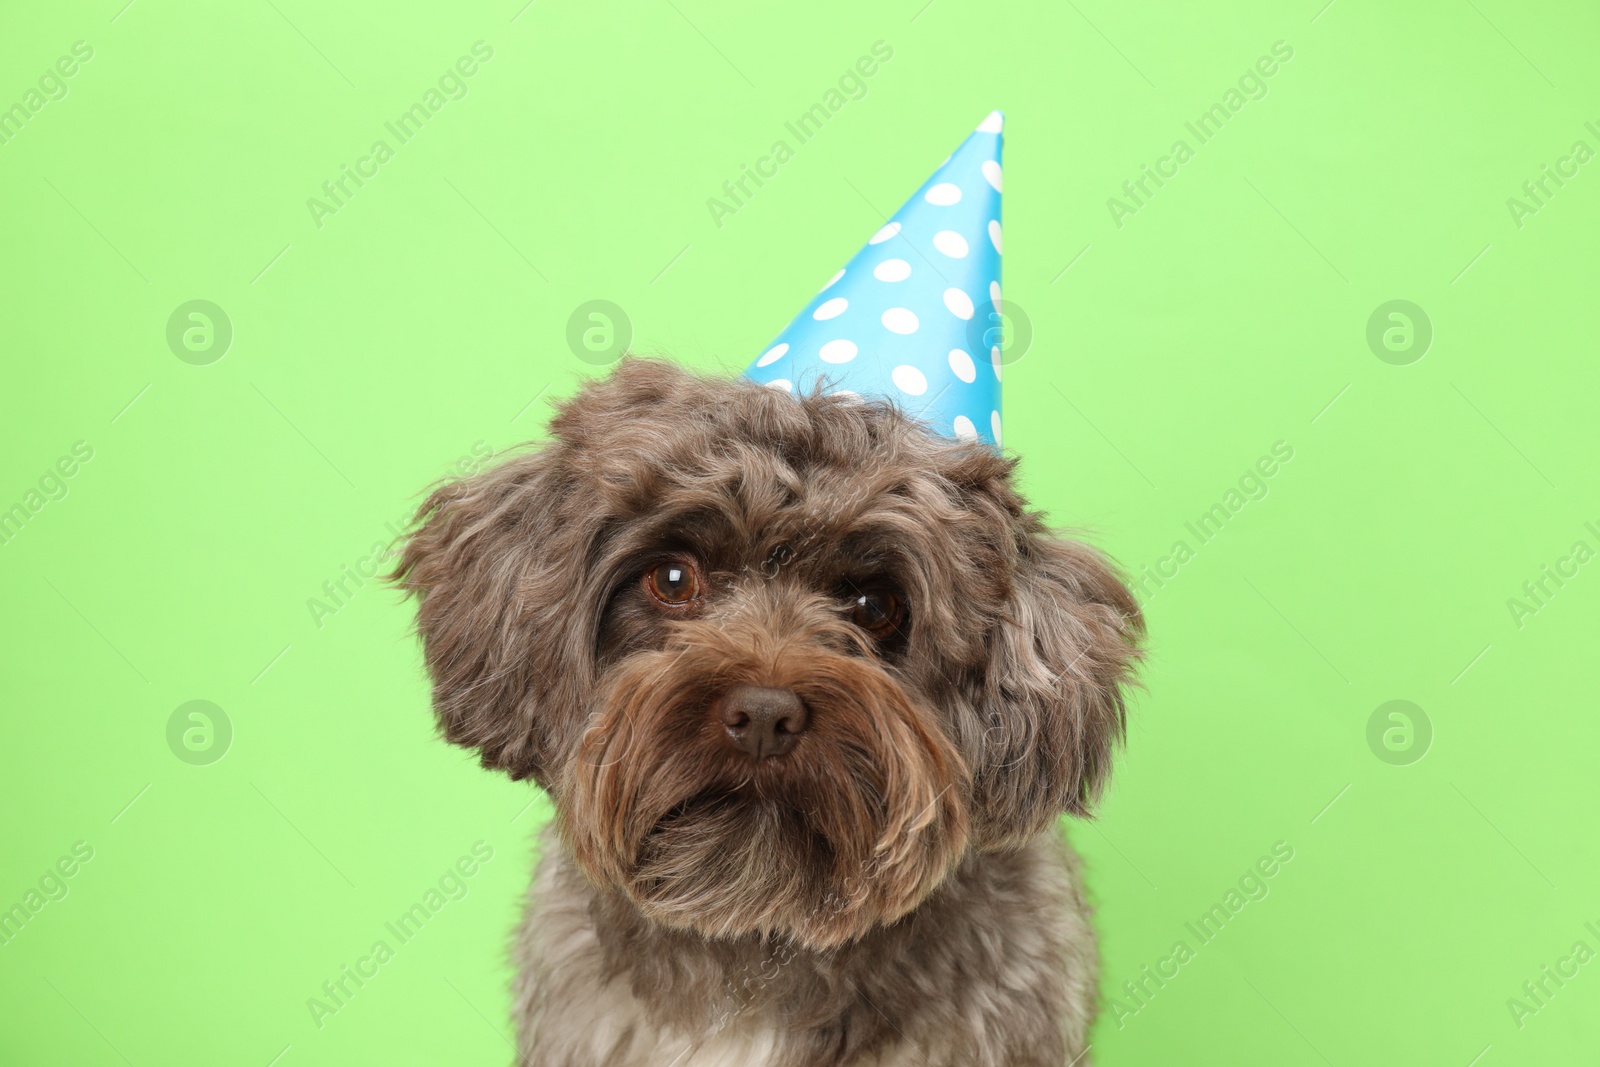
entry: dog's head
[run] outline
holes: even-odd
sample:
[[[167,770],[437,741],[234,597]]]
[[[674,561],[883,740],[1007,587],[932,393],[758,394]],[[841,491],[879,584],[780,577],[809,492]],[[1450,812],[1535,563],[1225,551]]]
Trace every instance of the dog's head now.
[[[1084,814],[1105,778],[1124,723],[1123,691],[1143,627],[1135,601],[1095,550],[1049,536],[1012,485],[1013,462],[984,445],[934,437],[889,405],[838,394],[795,398],[748,382],[696,376],[665,362],[630,360],[562,405],[544,448],[436,490],[423,505],[394,577],[420,598],[419,623],[443,735],[515,778],[531,778],[551,792],[563,838],[595,884],[625,893],[651,920],[708,935],[777,934],[817,948],[848,941],[915,908],[969,850],[1014,848],[1067,812]]]

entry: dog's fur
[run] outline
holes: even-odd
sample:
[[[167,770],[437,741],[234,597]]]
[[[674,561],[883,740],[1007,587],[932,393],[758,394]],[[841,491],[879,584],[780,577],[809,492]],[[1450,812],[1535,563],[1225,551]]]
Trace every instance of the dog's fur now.
[[[664,362],[631,359],[562,405],[543,448],[435,490],[423,506],[393,578],[420,597],[418,620],[443,736],[480,752],[483,765],[546,788],[556,807],[516,945],[515,1008],[522,1062],[537,1067],[1064,1066],[1083,1052],[1095,1002],[1096,951],[1074,859],[1058,828],[1062,812],[1084,817],[1110,769],[1143,625],[1135,600],[1097,551],[1050,535],[1013,486],[1014,462],[988,446],[934,436],[891,405],[842,394],[794,397],[745,381],[697,376]],[[736,685],[787,688],[805,702],[811,726],[787,754],[754,762],[731,745],[711,709]],[[665,608],[646,593],[640,577],[665,559],[692,561],[704,574],[704,595],[686,608]],[[846,602],[862,588],[895,587],[910,610],[898,632],[880,641],[851,621]]]

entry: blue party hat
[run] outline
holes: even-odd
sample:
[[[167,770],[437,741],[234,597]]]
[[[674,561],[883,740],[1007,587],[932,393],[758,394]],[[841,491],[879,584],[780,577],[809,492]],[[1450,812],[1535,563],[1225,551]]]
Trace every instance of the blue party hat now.
[[[938,434],[1001,444],[1000,350],[997,346],[1000,299],[1002,113],[991,113],[928,180],[821,291],[745,372],[747,377],[785,391],[810,392],[821,378],[829,391],[891,399]]]

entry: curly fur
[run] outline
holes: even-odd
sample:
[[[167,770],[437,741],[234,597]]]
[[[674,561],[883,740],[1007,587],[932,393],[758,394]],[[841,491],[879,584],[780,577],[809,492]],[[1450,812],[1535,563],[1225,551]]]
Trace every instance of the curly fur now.
[[[1134,601],[1107,561],[1085,544],[1052,536],[1013,487],[1014,462],[987,446],[935,437],[890,405],[841,395],[788,396],[748,382],[697,376],[664,362],[632,359],[561,406],[544,447],[432,492],[393,577],[415,595],[438,721],[447,740],[479,751],[484,765],[548,789],[557,810],[518,940],[517,1018],[523,1062],[537,1067],[923,1065],[1063,1065],[1082,1053],[1094,1004],[1095,950],[1073,858],[1056,828],[1060,814],[1088,815],[1124,732],[1124,696],[1144,626]],[[787,756],[754,762],[728,746],[708,708],[738,684],[789,688],[809,708],[811,727]],[[848,594],[886,580],[902,591],[911,614],[893,643],[878,643],[848,618]],[[662,558],[695,560],[707,590],[688,612],[665,612],[641,590],[640,575]]]

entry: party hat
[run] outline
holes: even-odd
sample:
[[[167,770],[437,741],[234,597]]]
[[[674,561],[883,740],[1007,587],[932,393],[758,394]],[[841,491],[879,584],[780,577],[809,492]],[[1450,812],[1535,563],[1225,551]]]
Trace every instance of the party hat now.
[[[1000,264],[1001,260],[1002,113],[992,112],[932,176],[834,277],[745,372],[747,377],[785,391],[809,392],[822,380],[828,391],[891,399],[938,434],[1001,444]]]

